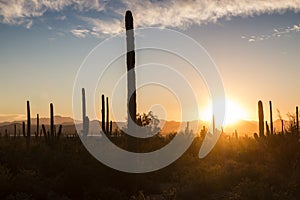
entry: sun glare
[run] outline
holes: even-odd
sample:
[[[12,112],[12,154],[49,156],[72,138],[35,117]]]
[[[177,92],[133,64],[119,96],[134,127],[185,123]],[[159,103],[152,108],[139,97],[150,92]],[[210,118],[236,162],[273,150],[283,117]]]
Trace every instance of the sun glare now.
[[[246,119],[247,117],[247,115],[245,109],[243,109],[241,105],[235,101],[229,98],[227,98],[226,103],[226,109],[224,125],[228,125],[233,124],[242,119]],[[200,109],[200,113],[199,118],[202,120],[207,121],[211,121],[213,113],[212,112],[212,108],[211,103],[202,109]]]

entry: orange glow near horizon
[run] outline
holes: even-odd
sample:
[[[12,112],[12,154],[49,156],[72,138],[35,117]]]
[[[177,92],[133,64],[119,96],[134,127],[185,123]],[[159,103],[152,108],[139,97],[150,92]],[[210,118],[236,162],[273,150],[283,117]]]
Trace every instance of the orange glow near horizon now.
[[[228,125],[233,124],[239,121],[240,120],[244,120],[249,118],[247,113],[245,109],[236,101],[231,98],[227,98],[226,103],[226,110],[224,124],[222,125]],[[212,108],[211,104],[209,104],[201,110],[200,109],[199,119],[205,121],[211,121],[213,113],[212,112]]]

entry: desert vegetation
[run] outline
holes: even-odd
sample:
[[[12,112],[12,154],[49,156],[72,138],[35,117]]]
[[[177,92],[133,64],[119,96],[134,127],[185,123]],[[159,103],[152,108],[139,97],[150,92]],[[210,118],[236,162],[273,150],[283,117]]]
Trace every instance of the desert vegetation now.
[[[70,136],[64,129],[63,124],[55,125],[54,116],[54,105],[50,102],[50,123],[40,125],[40,118],[38,113],[35,126],[32,122],[30,104],[27,100],[27,122],[13,123],[13,134],[9,133],[7,128],[0,138],[0,199],[10,200],[33,199],[59,199],[63,200],[74,199],[103,199],[107,200],[140,199],[162,199],[166,200],[185,199],[234,199],[300,199],[300,149],[298,111],[297,106],[295,115],[290,114],[290,125],[285,127],[282,119],[282,131],[275,131],[273,126],[272,101],[269,102],[270,110],[270,119],[269,124],[265,119],[262,102],[258,101],[258,117],[259,123],[258,134],[253,132],[253,136],[239,136],[237,130],[232,136],[222,131],[220,138],[211,152],[204,159],[199,159],[198,154],[205,137],[208,133],[205,126],[199,131],[194,132],[195,138],[192,144],[188,149],[178,160],[166,167],[157,171],[143,174],[132,174],[118,171],[106,166],[92,157],[82,144],[81,139],[85,139],[90,136],[90,121],[86,111],[86,100],[85,89],[82,87],[82,130]],[[134,69],[135,65],[133,22],[132,14],[128,10],[125,17],[126,34],[127,38],[128,118],[128,123],[126,129],[112,129],[113,123],[109,118],[109,98],[101,94],[101,130],[100,134],[108,138],[119,147],[136,152],[148,152],[156,150],[168,144],[176,134],[188,135],[192,134],[188,121],[185,131],[162,135],[158,126],[159,119],[151,112],[145,114],[137,113],[135,77]],[[124,130],[137,131],[159,132],[154,136],[146,139],[134,138],[126,134]]]

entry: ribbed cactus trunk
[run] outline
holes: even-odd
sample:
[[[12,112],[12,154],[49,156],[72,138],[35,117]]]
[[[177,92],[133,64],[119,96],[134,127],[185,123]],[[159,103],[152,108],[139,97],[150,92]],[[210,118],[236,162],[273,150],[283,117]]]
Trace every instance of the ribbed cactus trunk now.
[[[264,137],[264,119],[263,106],[262,101],[259,101],[258,104],[258,108],[259,124],[259,135],[260,137]]]
[[[298,135],[299,131],[299,117],[298,110],[298,106],[296,106],[296,132]]]
[[[272,136],[274,133],[273,123],[272,108],[272,101],[269,101],[270,111],[270,132]]]
[[[105,97],[102,93],[102,111],[101,109],[102,115],[102,130],[104,134],[106,132],[105,125]]]
[[[53,105],[54,104],[50,103],[50,133],[51,137],[53,137],[55,133],[53,132],[55,132],[54,129],[54,116]]]
[[[31,132],[31,122],[30,107],[30,103],[31,102],[27,101],[27,131],[26,140],[28,144],[30,142]]]
[[[137,108],[136,99],[136,86],[135,69],[135,65],[134,36],[134,32],[133,19],[131,11],[126,11],[125,20],[126,34],[127,54],[127,85],[128,93],[127,97],[128,109],[128,128],[130,131],[134,131],[134,129],[136,122],[136,106]]]
[[[106,133],[109,133],[109,106],[108,97],[106,97]]]

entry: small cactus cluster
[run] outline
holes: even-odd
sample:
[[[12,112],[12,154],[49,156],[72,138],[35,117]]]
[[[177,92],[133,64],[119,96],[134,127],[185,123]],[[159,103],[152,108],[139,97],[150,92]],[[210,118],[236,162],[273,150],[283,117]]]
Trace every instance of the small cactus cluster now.
[[[42,124],[42,131],[44,135],[44,136],[47,141],[55,139],[59,139],[61,135],[62,131],[62,125],[59,125],[58,131],[56,131],[56,127],[54,123],[54,110],[53,105],[54,104],[50,103],[50,130],[46,131],[46,128],[44,124]]]
[[[264,114],[262,101],[258,101],[258,108],[259,126],[259,134],[258,136],[255,132],[254,137],[256,138],[261,137],[265,137],[264,130]],[[265,121],[266,132],[266,136],[272,135],[275,134],[273,123],[273,122],[272,101],[269,101],[270,113],[270,127],[267,121]],[[296,131],[297,135],[299,132],[299,121],[298,106],[296,106],[296,113],[294,119],[291,123],[292,128],[295,128],[291,131]],[[277,109],[278,114],[281,121],[281,133],[283,134],[285,130],[284,125],[284,121],[281,116],[279,110]]]
[[[27,101],[27,131],[26,129],[24,120],[22,123],[22,133],[23,135],[26,139],[26,144],[28,145],[30,143],[31,135],[31,118],[30,105],[30,101]],[[16,137],[16,126],[15,124],[14,130],[14,134]]]
[[[105,97],[102,93],[102,98],[101,96],[102,102],[102,107],[101,111],[102,115],[102,122],[101,120],[102,125],[102,129],[103,133],[105,133],[107,135],[111,135],[112,133],[112,121],[109,121],[109,101],[107,96],[106,99],[106,108],[105,105]]]
[[[265,133],[264,132],[265,128],[263,127],[266,127],[266,136],[273,135],[274,133],[273,123],[272,108],[272,101],[269,101],[270,113],[270,125],[269,127],[268,121],[264,121],[264,117],[263,104],[261,100],[259,100],[258,103],[258,109],[259,127],[259,135],[257,135],[255,132],[254,137],[257,138],[258,138],[258,136],[261,138],[265,137]]]

